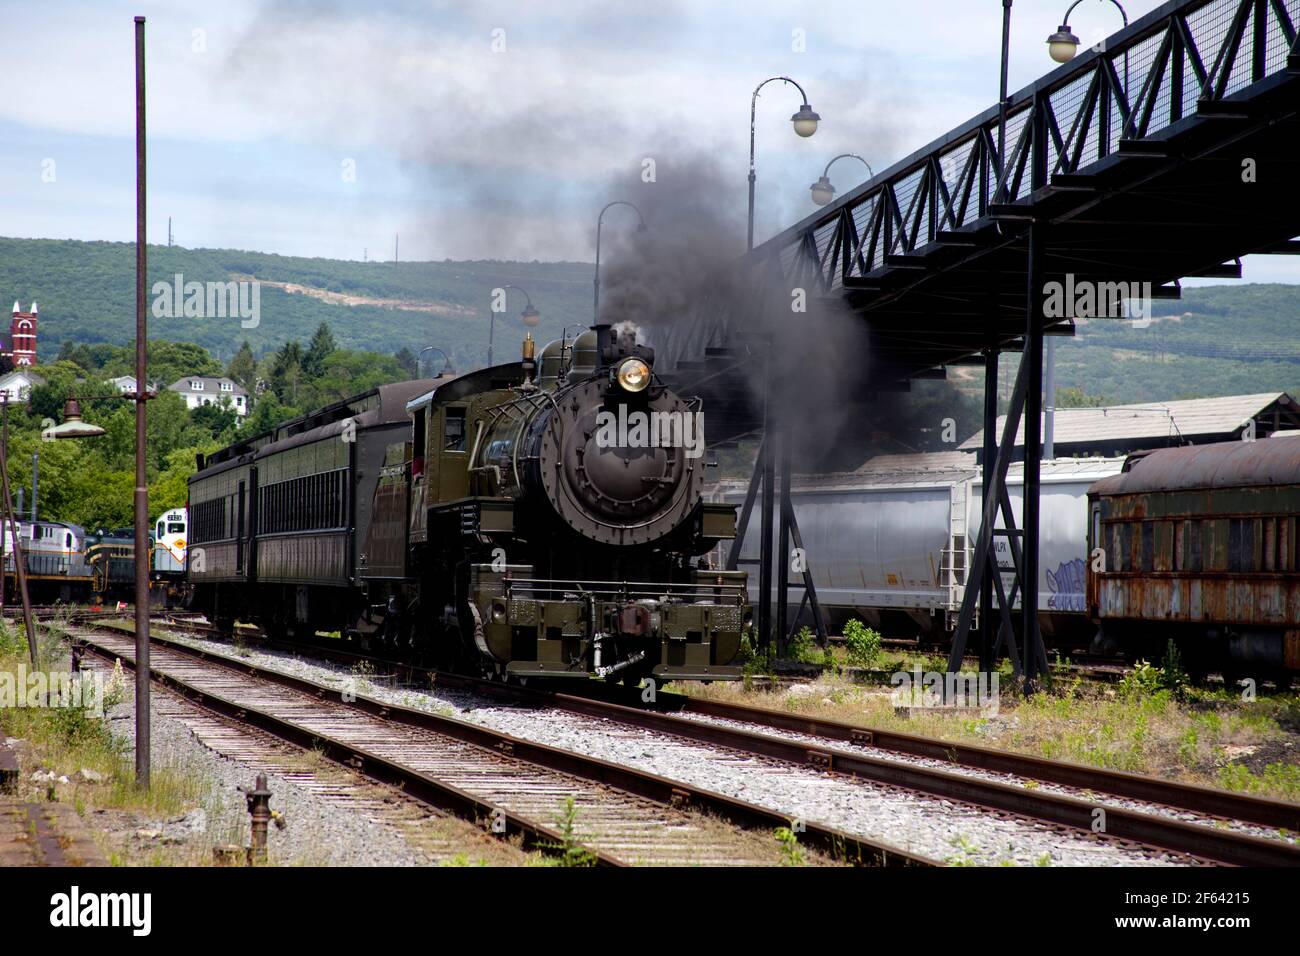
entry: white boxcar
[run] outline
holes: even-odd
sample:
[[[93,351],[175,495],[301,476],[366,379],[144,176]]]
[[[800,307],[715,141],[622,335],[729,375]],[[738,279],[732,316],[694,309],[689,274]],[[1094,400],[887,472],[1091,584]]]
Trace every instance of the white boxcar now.
[[[963,599],[970,553],[981,522],[981,480],[974,454],[959,452],[879,456],[852,473],[796,477],[792,485],[792,501],[820,602],[839,620],[854,612],[892,636],[924,635],[932,639],[942,638],[955,624]],[[1106,459],[1062,459],[1042,464],[1039,606],[1044,633],[1086,643],[1092,632],[1084,614],[1083,566],[1086,555],[1086,490],[1093,481],[1120,472],[1123,458]],[[757,601],[756,563],[759,551],[759,512],[754,507],[740,556],[750,574],[751,595]],[[1019,521],[1024,468],[1013,463],[1007,478],[1014,516]],[[711,498],[742,504],[747,483],[731,480],[715,486]],[[1011,561],[1005,537],[998,537],[999,562],[1009,589]],[[791,605],[796,608],[802,593],[799,575],[791,573]],[[714,560],[724,559],[727,542]]]

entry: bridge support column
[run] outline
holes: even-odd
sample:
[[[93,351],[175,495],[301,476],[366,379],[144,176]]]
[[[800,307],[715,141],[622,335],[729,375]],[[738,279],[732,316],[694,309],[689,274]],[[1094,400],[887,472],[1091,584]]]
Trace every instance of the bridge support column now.
[[[1040,455],[1043,366],[1043,256],[1045,248],[1044,224],[1035,221],[1030,227],[1026,292],[1026,327],[1024,348],[1003,429],[995,449],[993,444],[996,421],[996,349],[991,346],[985,354],[986,368],[983,513],[973,552],[960,614],[949,657],[948,671],[959,672],[975,619],[976,604],[983,608],[981,666],[991,670],[1005,649],[1011,659],[1014,674],[1025,678],[1027,688],[1032,688],[1040,677],[1050,678],[1038,623],[1037,602]],[[1006,479],[1022,420],[1025,438],[1024,484],[1021,528],[1017,530]],[[1003,537],[1016,575],[1009,592],[1004,587],[994,541]],[[1018,648],[1014,633],[1012,609],[1018,595],[1021,599],[1022,639]],[[993,621],[995,594],[997,625]],[[1003,527],[994,529],[1000,515]]]
[[[783,415],[777,424],[779,439],[780,479],[780,505],[778,546],[775,558],[777,562],[777,604],[776,627],[778,657],[787,651],[789,628],[789,587],[791,518],[793,514],[790,489],[792,465],[791,458],[791,431],[787,416]]]
[[[1024,674],[1027,688],[1032,687],[1040,676],[1047,676],[1046,657],[1038,622],[1038,599],[1040,508],[1040,466],[1042,454],[1043,360],[1044,244],[1046,225],[1036,219],[1029,228],[1025,342],[1022,360],[1027,366],[1024,435],[1024,476],[1022,506],[1023,560],[1021,584],[1022,606],[1022,639]]]
[[[772,419],[770,412],[770,385],[764,389],[764,453],[762,457],[762,485],[759,574],[758,644],[764,653],[770,648],[772,635],[772,595],[773,525],[775,500],[774,489],[776,438],[771,429]]]
[[[985,363],[982,490],[982,504],[986,512],[990,498],[994,493],[994,475],[996,467],[997,445],[996,431],[998,399],[999,352],[995,344],[984,352]],[[979,588],[980,602],[980,672],[992,671],[993,667],[995,641],[992,574],[986,574]]]

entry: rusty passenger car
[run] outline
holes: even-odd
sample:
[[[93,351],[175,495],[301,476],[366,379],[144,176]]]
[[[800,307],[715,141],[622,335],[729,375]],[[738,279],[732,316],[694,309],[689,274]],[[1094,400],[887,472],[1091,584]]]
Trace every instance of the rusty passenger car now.
[[[1129,656],[1159,661],[1173,639],[1189,672],[1219,669],[1230,682],[1245,676],[1289,682],[1300,666],[1300,562],[1297,558],[1297,526],[1300,522],[1300,437],[1273,438],[1164,449],[1129,456],[1121,474],[1096,482],[1089,491],[1089,540],[1088,607],[1108,643],[1122,647]]]

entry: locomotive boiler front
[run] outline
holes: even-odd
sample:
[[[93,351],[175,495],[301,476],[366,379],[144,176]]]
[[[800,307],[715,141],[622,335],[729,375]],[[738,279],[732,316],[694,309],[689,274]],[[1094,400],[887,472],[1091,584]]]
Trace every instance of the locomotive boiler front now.
[[[576,369],[570,382],[526,401],[529,413],[519,418],[504,414],[483,448],[483,464],[511,477],[516,495],[543,502],[546,510],[568,528],[592,542],[625,547],[658,542],[688,521],[701,499],[704,467],[702,417],[698,411],[653,377],[653,350],[636,344],[631,332],[620,335],[607,328],[597,328],[596,367],[584,373]]]

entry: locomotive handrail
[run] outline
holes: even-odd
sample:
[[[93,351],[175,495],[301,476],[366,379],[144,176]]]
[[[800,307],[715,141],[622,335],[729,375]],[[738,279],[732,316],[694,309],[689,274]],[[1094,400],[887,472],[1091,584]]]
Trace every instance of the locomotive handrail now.
[[[747,598],[747,588],[745,584],[732,582],[712,583],[698,582],[655,582],[581,581],[573,579],[505,578],[503,582],[508,598],[513,591],[568,591],[629,597],[635,594],[652,595],[675,598],[707,598],[720,599],[724,597],[741,601]]]

